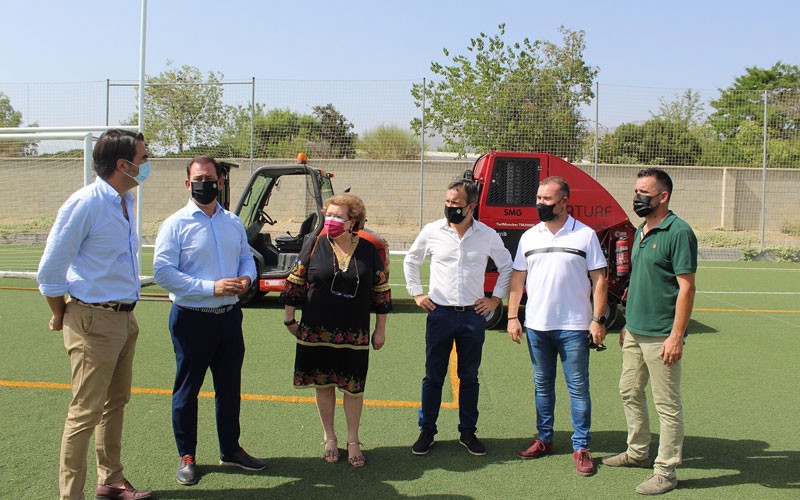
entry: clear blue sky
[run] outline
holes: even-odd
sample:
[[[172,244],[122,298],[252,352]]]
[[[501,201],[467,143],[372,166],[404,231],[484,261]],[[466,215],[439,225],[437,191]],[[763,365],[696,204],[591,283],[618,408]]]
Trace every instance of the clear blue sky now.
[[[446,46],[453,53],[463,53],[469,39],[482,31],[494,34],[498,23],[506,22],[508,42],[524,38],[558,40],[557,26],[586,30],[586,61],[599,69],[600,84],[706,89],[726,87],[749,66],[770,66],[777,61],[798,64],[797,22],[800,17],[800,1],[765,0],[744,5],[728,1],[601,1],[411,0],[388,2],[365,1],[148,0],[147,74],[158,74],[167,60],[222,72],[227,79],[406,80],[428,77],[431,60],[445,61],[441,49]],[[0,83],[25,83],[130,80],[138,79],[140,0],[18,0],[3,2],[0,41]]]

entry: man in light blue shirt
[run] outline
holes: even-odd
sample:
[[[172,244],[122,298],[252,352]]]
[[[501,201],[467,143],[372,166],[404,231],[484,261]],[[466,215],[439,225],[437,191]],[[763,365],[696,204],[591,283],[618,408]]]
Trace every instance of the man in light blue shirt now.
[[[72,394],[62,438],[59,475],[60,499],[83,499],[87,470],[87,455],[90,439],[94,433],[98,476],[96,491],[97,497],[142,499],[151,498],[151,492],[136,490],[125,478],[120,456],[124,407],[130,398],[134,352],[139,330],[133,311],[140,294],[139,270],[137,262],[138,238],[133,217],[133,195],[129,192],[149,176],[148,153],[141,134],[111,128],[102,135],[93,149],[93,167],[97,175],[95,182],[77,191],[62,205],[49,235],[44,253],[39,265],[37,280],[52,312],[49,329],[63,332],[64,343],[70,357]]]
[[[176,478],[179,484],[192,485],[198,481],[196,466],[198,396],[207,370],[211,368],[216,395],[216,415],[221,464],[237,466],[247,470],[262,470],[267,466],[264,462],[247,454],[239,444],[239,428],[241,369],[245,350],[242,329],[242,313],[238,298],[256,278],[256,268],[243,225],[237,216],[223,209],[216,200],[224,180],[220,163],[209,156],[197,156],[188,163],[185,185],[192,196],[187,205],[165,220],[158,232],[154,258],[154,275],[158,284],[168,290],[173,304],[168,321],[177,363],[172,405],[173,429],[180,458]]]

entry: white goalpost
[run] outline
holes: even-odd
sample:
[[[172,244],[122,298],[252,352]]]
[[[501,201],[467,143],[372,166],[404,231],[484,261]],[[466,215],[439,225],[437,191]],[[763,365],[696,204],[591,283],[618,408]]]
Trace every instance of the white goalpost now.
[[[0,167],[3,167],[3,175],[14,181],[17,187],[2,206],[2,219],[4,223],[18,222],[24,225],[27,218],[41,218],[45,216],[55,216],[58,207],[79,184],[70,180],[78,174],[79,158],[53,157],[42,155],[38,157],[0,157]],[[70,126],[68,127],[0,127],[0,143],[18,143],[27,144],[40,141],[64,141],[72,146],[71,150],[79,149],[75,145],[82,144],[82,185],[87,185],[93,182],[93,158],[94,134],[115,128],[136,132],[139,128],[135,126]],[[35,278],[35,270],[28,264],[24,270],[0,269],[0,277],[12,277]],[[141,204],[141,190],[137,188],[137,199],[136,222],[137,232],[141,234],[142,215]],[[35,206],[41,198],[48,199],[48,207]],[[55,195],[49,185],[57,185],[61,190]],[[31,172],[42,165],[46,165],[43,172]],[[37,180],[27,183],[23,180],[32,177]],[[141,251],[138,258],[141,262]]]

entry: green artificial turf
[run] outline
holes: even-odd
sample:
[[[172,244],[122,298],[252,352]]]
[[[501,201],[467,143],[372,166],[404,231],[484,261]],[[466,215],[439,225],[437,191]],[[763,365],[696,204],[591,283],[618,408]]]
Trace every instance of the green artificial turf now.
[[[413,456],[409,448],[418,435],[416,407],[380,407],[381,401],[417,402],[424,370],[424,315],[410,302],[404,290],[399,257],[392,266],[396,311],[389,317],[386,346],[380,351],[372,351],[361,434],[368,465],[356,471],[345,462],[327,464],[322,461],[321,431],[314,403],[244,399],[241,407],[242,446],[269,463],[264,472],[247,472],[218,467],[213,398],[200,398],[198,462],[202,480],[192,488],[178,485],[173,478],[178,459],[171,430],[170,395],[134,393],[127,408],[123,452],[126,476],[138,487],[155,489],[160,499],[345,498],[505,499],[510,498],[638,498],[632,489],[647,476],[647,470],[599,468],[595,477],[578,477],[571,460],[569,402],[561,375],[557,381],[555,455],[525,462],[514,455],[535,433],[531,366],[526,347],[511,342],[503,330],[488,331],[481,370],[479,435],[490,451],[483,457],[472,457],[457,442],[458,411],[442,409],[436,445],[426,457]],[[800,265],[703,262],[697,276],[698,292],[683,363],[683,388],[686,428],[684,462],[678,471],[680,487],[668,495],[672,499],[795,498],[800,494],[800,442],[797,355],[800,350]],[[41,499],[57,496],[58,450],[70,391],[58,388],[12,387],[0,382],[0,457],[0,497]],[[31,280],[1,279],[0,284],[0,381],[67,384],[68,362],[59,333],[47,331],[48,308],[37,291],[13,289],[35,287]],[[243,371],[243,394],[261,396],[313,396],[313,391],[291,387],[294,341],[282,324],[282,309],[270,295],[245,311],[246,356]],[[606,340],[609,350],[591,353],[591,381],[593,402],[592,451],[596,459],[625,450],[625,423],[617,388],[621,359],[615,331]],[[168,301],[147,299],[135,309],[141,329],[132,381],[135,388],[170,390],[174,373],[174,357],[167,327]],[[87,498],[93,498],[94,456],[88,456]],[[346,437],[343,414],[339,406],[336,423],[342,449]],[[443,400],[452,401],[451,389],[446,385]],[[657,415],[650,412],[657,441]],[[212,391],[209,373],[204,390]]]

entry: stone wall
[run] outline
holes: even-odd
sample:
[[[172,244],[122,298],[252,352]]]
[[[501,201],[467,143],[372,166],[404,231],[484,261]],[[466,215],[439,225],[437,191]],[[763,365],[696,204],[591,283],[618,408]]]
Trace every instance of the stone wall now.
[[[421,224],[441,217],[445,186],[454,177],[471,168],[473,162],[452,160],[438,161],[426,160],[423,173],[419,161],[321,160],[312,162],[313,166],[334,172],[334,187],[337,193],[348,187],[366,202],[368,226],[385,235],[393,244],[412,241]],[[762,171],[757,169],[706,167],[668,167],[676,187],[670,207],[700,231],[719,230],[760,232],[762,201]],[[82,159],[0,159],[0,178],[4,187],[0,201],[0,223],[4,224],[52,217],[66,198],[82,185]],[[151,177],[142,187],[144,236],[153,235],[162,220],[187,202],[188,194],[184,186],[186,159],[154,159]],[[785,224],[800,225],[800,170],[773,170],[766,171],[766,231],[778,234]],[[642,166],[598,165],[598,180],[626,210],[633,221],[639,220],[631,211],[635,175]],[[231,173],[232,208],[236,203],[250,175],[250,160],[231,160],[242,165]],[[255,160],[252,168],[267,164],[285,164],[287,161]],[[278,218],[282,216],[281,207],[269,207],[270,216]],[[593,165],[580,165],[590,175],[594,170]]]

